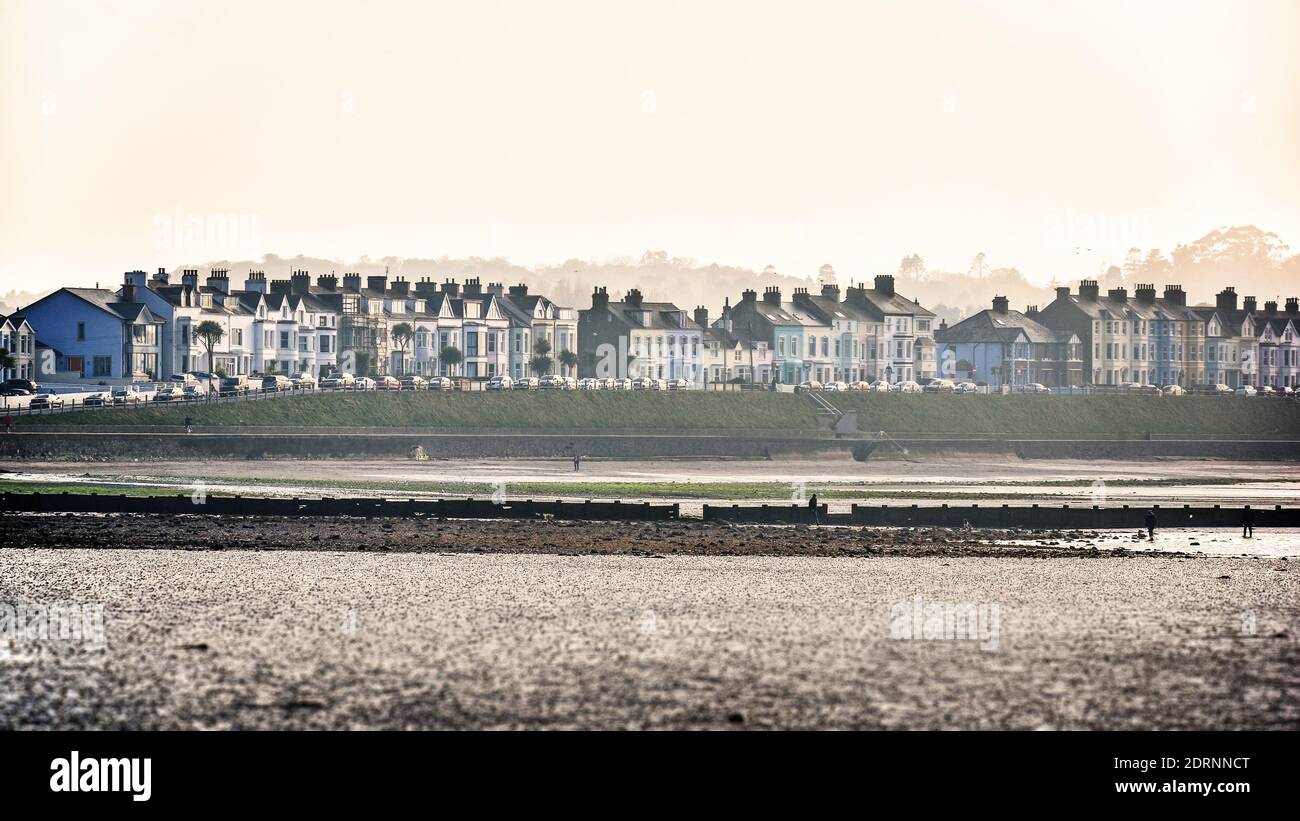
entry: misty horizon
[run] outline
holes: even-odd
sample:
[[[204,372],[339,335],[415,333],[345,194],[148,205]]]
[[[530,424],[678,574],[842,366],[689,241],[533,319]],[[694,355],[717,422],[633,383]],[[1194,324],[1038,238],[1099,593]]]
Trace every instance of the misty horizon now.
[[[1300,39],[1300,7],[1290,2],[932,4],[922,7],[877,3],[612,5],[575,0],[543,6],[507,2],[443,8],[396,4],[364,9],[277,4],[134,3],[123,6],[11,2],[0,6],[0,108],[9,127],[0,134],[7,184],[0,196],[0,288],[48,289],[120,269],[181,266],[299,251],[324,259],[353,260],[376,251],[402,258],[501,258],[534,270],[572,258],[609,261],[654,248],[707,263],[810,277],[826,262],[854,276],[893,272],[904,255],[920,254],[934,271],[964,272],[977,252],[1040,287],[1122,265],[1129,248],[1172,250],[1222,226],[1256,226],[1293,242],[1300,236],[1300,63],[1291,45]],[[235,224],[221,243],[186,243],[187,222]]]

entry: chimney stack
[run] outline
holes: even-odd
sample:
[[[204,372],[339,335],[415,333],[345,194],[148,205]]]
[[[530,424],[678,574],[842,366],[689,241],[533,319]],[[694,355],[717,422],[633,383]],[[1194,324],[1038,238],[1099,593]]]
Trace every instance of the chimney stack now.
[[[294,270],[291,275],[291,289],[294,294],[303,295],[310,293],[311,279],[309,272],[305,270]]]
[[[1139,302],[1149,304],[1154,304],[1156,297],[1156,289],[1154,284],[1137,284],[1135,288],[1135,296]]]
[[[169,284],[169,276],[165,268],[158,268],[156,273],[151,278],[152,282],[157,285],[165,285]]]
[[[467,279],[464,285],[464,294],[467,296],[477,296],[482,294],[482,290],[480,278],[475,277],[473,278]]]
[[[1296,297],[1290,297],[1286,299],[1285,308],[1285,312],[1289,315],[1294,316],[1300,313],[1300,300]]]
[[[391,291],[393,295],[404,297],[408,296],[410,292],[410,283],[403,277],[398,276],[391,282]]]
[[[641,307],[643,300],[642,292],[637,288],[633,288],[628,291],[625,296],[625,300],[626,304],[638,309]]]
[[[506,291],[502,282],[489,282],[486,287],[486,291],[498,297],[503,297]]]
[[[223,294],[229,294],[229,281],[227,269],[213,269],[210,273],[206,281],[208,287]]]
[[[703,306],[698,306],[694,309],[693,316],[694,322],[702,328],[709,328],[709,313],[707,308]]]
[[[821,286],[821,296],[838,302],[840,291],[838,284],[828,283]]]
[[[1166,285],[1164,291],[1164,299],[1169,302],[1177,304],[1184,307],[1186,303],[1186,295],[1181,286],[1182,285]]]
[[[1127,302],[1128,296],[1127,289],[1121,287],[1117,288],[1109,289],[1108,296],[1111,300],[1119,302]]]
[[[1275,301],[1266,301],[1264,304],[1264,313],[1268,315],[1273,315],[1277,314],[1278,303]]]
[[[764,291],[763,300],[767,304],[779,306],[781,301],[781,293],[778,286],[767,286]]]
[[[757,298],[757,292],[752,289],[746,289],[742,291],[742,302],[754,302]]]
[[[1228,286],[1216,295],[1216,307],[1221,310],[1229,311],[1233,311],[1237,310],[1237,297],[1234,286]]]
[[[267,293],[267,285],[265,273],[262,271],[254,271],[250,270],[245,282],[245,291],[261,293],[263,294]]]
[[[181,284],[186,287],[193,288],[198,288],[198,269],[184,269],[181,278]]]
[[[367,289],[380,292],[386,292],[388,279],[387,275],[371,275],[366,277]]]
[[[592,296],[592,309],[604,309],[608,307],[609,300],[606,286],[595,287]],[[511,296],[515,295],[516,288],[525,286],[511,286],[510,290]]]
[[[1099,294],[1099,287],[1096,280],[1081,280],[1079,288],[1079,296],[1083,299],[1090,301],[1097,301]]]
[[[338,280],[336,276],[332,274],[330,275],[322,275],[317,277],[317,286],[323,290],[334,291],[337,289]]]
[[[270,282],[270,292],[274,294],[282,294],[287,295],[292,293],[292,281],[287,279],[275,279]]]
[[[433,281],[428,277],[423,277],[414,284],[414,291],[416,295],[422,298],[429,298],[437,294],[437,283]]]
[[[1243,310],[1247,313],[1255,313],[1257,309],[1256,297],[1252,296],[1245,296],[1243,302]]]
[[[460,296],[460,285],[454,279],[446,279],[441,287],[442,292],[453,298]]]
[[[1000,314],[1007,314],[1009,307],[1009,299],[1005,296],[995,296],[992,301],[993,311]]]
[[[361,288],[362,276],[358,273],[344,273],[342,281],[344,291],[360,292]]]
[[[874,277],[875,286],[874,290],[886,296],[892,297],[895,292],[895,280],[893,275],[878,275]]]

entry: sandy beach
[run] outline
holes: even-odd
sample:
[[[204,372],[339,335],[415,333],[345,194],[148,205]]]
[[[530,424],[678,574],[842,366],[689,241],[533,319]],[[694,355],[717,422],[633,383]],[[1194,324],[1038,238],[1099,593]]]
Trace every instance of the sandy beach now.
[[[530,523],[426,523],[418,538],[405,522],[337,520],[306,526],[201,517],[3,517],[0,521],[0,601],[87,603],[102,606],[103,646],[64,641],[13,642],[0,665],[9,683],[0,699],[2,728],[695,728],[1300,729],[1300,582],[1294,560],[1095,549],[1088,534],[1050,544],[1002,544],[1005,534],[601,524],[543,527]],[[925,631],[919,616],[946,607],[971,614],[970,630]]]

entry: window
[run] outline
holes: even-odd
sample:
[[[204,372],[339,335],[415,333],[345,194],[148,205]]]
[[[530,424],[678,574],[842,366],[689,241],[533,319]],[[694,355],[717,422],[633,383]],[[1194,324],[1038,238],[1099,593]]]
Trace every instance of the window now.
[[[290,334],[287,330],[280,332],[280,342],[279,347],[283,349],[288,349],[290,346]]]
[[[112,360],[111,356],[95,356],[93,359],[93,376],[98,377],[107,377],[112,376]]]
[[[85,322],[77,322],[77,341],[85,341]]]

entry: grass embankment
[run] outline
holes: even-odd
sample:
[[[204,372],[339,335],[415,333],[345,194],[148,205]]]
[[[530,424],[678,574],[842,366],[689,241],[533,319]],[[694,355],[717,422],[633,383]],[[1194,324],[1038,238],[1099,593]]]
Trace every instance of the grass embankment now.
[[[352,393],[340,392],[210,405],[199,404],[90,411],[21,418],[19,425],[28,428],[46,425],[147,426],[178,426],[190,415],[200,428],[307,427],[437,428],[470,432],[500,430],[691,432],[696,430],[783,431],[817,430],[820,424],[812,401],[807,397],[781,393],[603,393],[599,392],[479,393]],[[1300,403],[1285,400],[1236,397],[1002,396],[827,394],[827,398],[842,411],[857,411],[859,431],[1003,434],[1300,434]]]
[[[860,431],[980,433],[999,434],[1246,434],[1300,434],[1300,403],[1286,400],[1239,397],[1044,396],[1024,395],[883,395],[831,394],[828,398],[841,411],[857,411]]]
[[[489,482],[454,481],[288,480],[253,478],[236,480],[199,477],[188,483],[174,477],[106,476],[92,480],[55,481],[0,479],[0,492],[25,493],[154,496],[171,496],[189,493],[200,485],[208,495],[287,496],[317,495],[321,496],[434,497],[449,498],[486,497],[498,492],[498,486]],[[504,489],[510,498],[557,499],[719,499],[733,501],[792,502],[795,487],[786,482],[631,482],[589,481],[581,482],[509,482]],[[867,500],[872,499],[971,500],[1042,497],[1041,487],[1090,488],[1091,480],[1050,480],[1039,482],[969,482],[971,489],[954,491],[937,489],[942,485],[903,482],[892,488],[876,489],[866,482],[805,483],[802,490],[825,499]],[[1181,479],[1120,479],[1108,483],[1114,486],[1147,487],[1244,484],[1253,480],[1204,477]]]
[[[283,426],[396,427],[462,429],[467,431],[500,429],[613,430],[808,430],[818,428],[815,410],[807,398],[786,394],[756,393],[745,395],[695,392],[677,393],[521,392],[488,393],[392,392],[333,392],[209,405],[201,404],[98,410],[23,418],[19,424],[134,426],[179,425],[190,415],[199,427]]]

